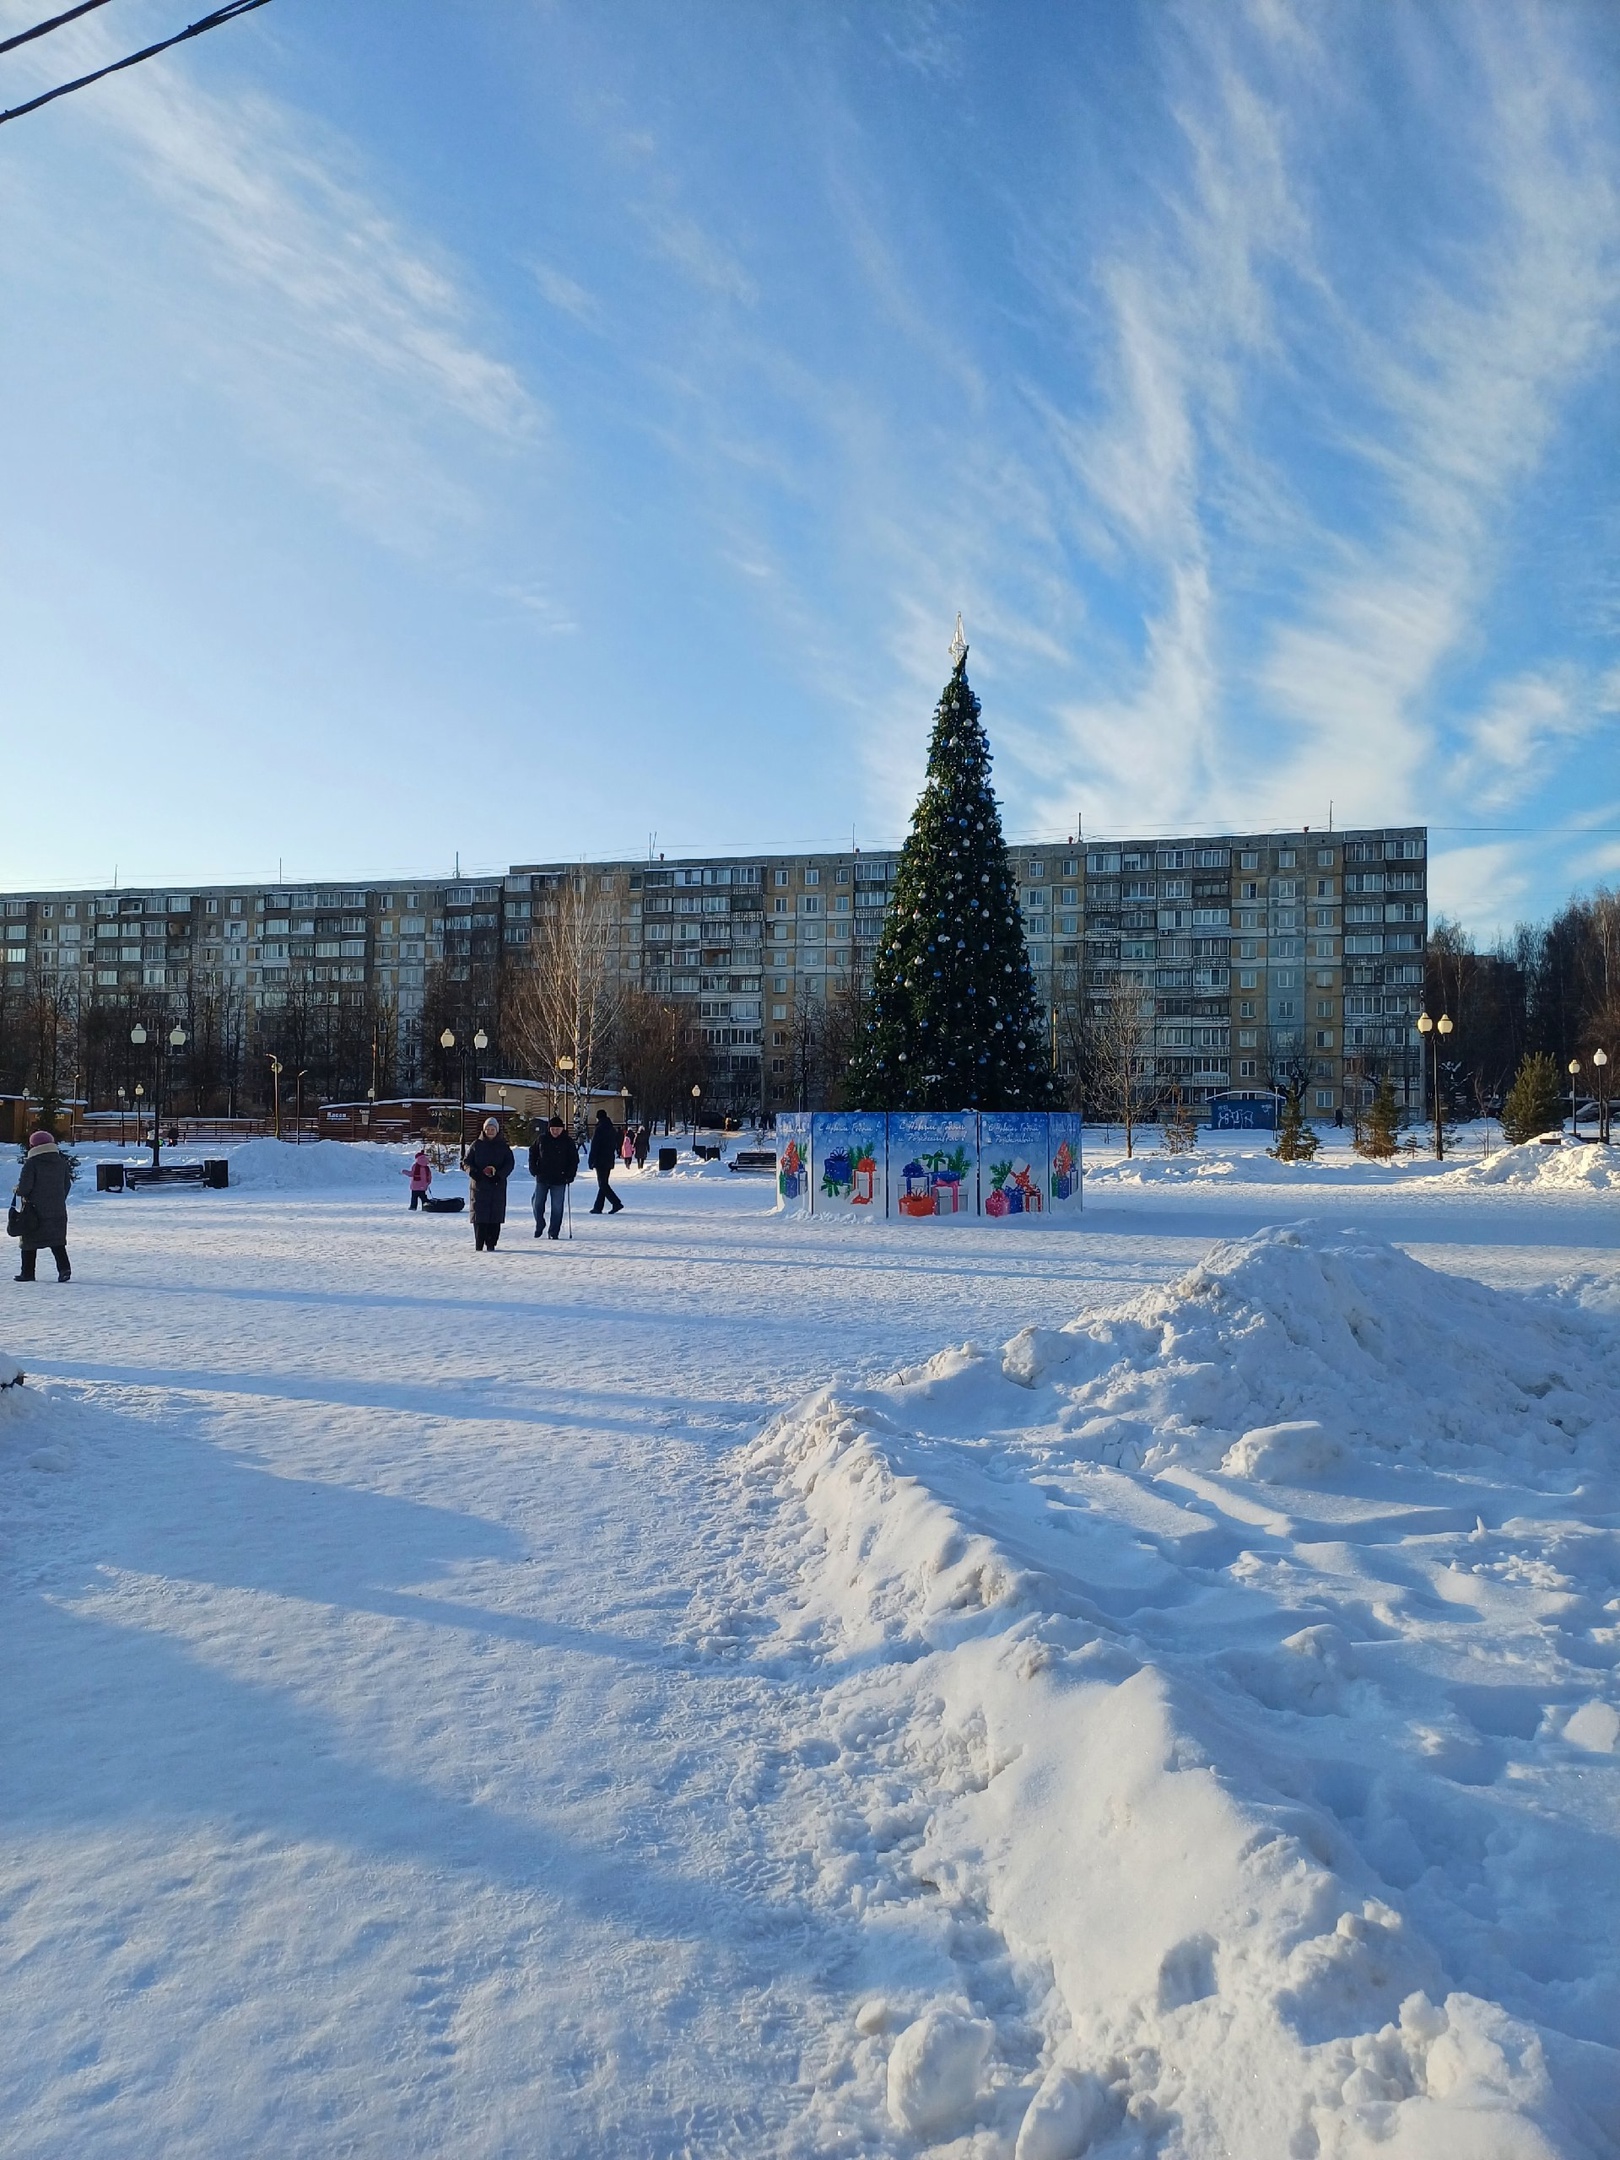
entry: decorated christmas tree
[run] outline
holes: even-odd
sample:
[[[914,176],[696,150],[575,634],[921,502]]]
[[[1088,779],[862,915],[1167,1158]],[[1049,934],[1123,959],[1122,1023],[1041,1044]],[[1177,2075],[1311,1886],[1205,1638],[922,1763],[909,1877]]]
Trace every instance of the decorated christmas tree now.
[[[1056,1101],[1012,871],[990,782],[990,750],[965,669],[967,649],[959,616],[951,651],[953,669],[935,712],[925,783],[904,848],[875,964],[867,1028],[850,1066],[850,1101],[868,1109],[1046,1109]]]

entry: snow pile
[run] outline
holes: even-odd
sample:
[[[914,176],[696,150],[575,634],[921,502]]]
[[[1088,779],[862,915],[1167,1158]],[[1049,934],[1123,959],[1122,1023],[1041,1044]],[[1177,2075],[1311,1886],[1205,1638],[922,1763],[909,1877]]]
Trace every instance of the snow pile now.
[[[1449,1173],[1447,1183],[1457,1185],[1503,1186],[1552,1191],[1620,1190],[1620,1161],[1609,1147],[1570,1143],[1553,1146],[1534,1141],[1497,1150],[1481,1161]]]
[[[0,1391],[9,1390],[21,1384],[24,1376],[23,1369],[16,1359],[3,1349],[0,1349]]]
[[[401,1174],[416,1152],[413,1147],[375,1143],[316,1140],[296,1144],[263,1137],[242,1143],[229,1154],[231,1188],[276,1192],[350,1189],[405,1191]],[[435,1189],[463,1190],[464,1181],[460,1172],[435,1172]]]
[[[798,1584],[779,1616],[791,1656],[822,1663],[828,1759],[860,1760],[863,1774],[811,1815],[814,1859],[862,1918],[871,1995],[850,2042],[849,2075],[877,2079],[896,2130],[1028,2160],[1135,2155],[1532,2160],[1614,2152],[1620,2129],[1620,1713],[1617,1704],[1620,1334],[1601,1312],[1438,1275],[1364,1236],[1294,1227],[1223,1246],[1177,1283],[1058,1330],[1024,1330],[995,1354],[966,1344],[859,1394],[818,1395],[760,1437],[748,1461],[797,1492],[809,1525],[786,1551]]]

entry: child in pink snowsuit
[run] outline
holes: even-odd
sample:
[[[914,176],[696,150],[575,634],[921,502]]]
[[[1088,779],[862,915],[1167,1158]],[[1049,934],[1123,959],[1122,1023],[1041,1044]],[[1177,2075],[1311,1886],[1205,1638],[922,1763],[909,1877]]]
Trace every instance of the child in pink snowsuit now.
[[[432,1179],[432,1167],[425,1150],[420,1149],[407,1168],[410,1195],[409,1209],[413,1212],[426,1200]]]

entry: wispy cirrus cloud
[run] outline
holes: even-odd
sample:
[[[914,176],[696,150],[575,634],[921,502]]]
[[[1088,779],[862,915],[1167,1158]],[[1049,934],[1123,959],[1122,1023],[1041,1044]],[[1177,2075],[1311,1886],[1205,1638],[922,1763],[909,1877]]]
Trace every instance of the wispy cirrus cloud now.
[[[1065,414],[1053,437],[1080,494],[1075,519],[1099,533],[1095,553],[1142,594],[1136,637],[1090,646],[1084,662],[1113,686],[1060,706],[1072,777],[1113,823],[1309,818],[1336,797],[1341,815],[1386,818],[1430,813],[1434,785],[1457,764],[1442,684],[1476,642],[1502,560],[1502,521],[1546,451],[1572,387],[1591,374],[1613,333],[1620,288],[1614,137],[1555,16],[1536,14],[1533,36],[1487,11],[1449,11],[1442,23],[1407,17],[1392,50],[1406,96],[1422,106],[1443,44],[1462,47],[1468,94],[1444,105],[1443,154],[1454,163],[1450,200],[1368,262],[1335,223],[1327,177],[1374,118],[1352,110],[1353,57],[1322,39],[1314,19],[1276,3],[1262,10],[1182,13],[1181,161],[1159,184],[1155,214],[1105,257],[1094,286],[1109,331],[1101,412]],[[1132,740],[1158,746],[1150,767],[1121,751]],[[1547,723],[1542,750],[1580,731]],[[1331,162],[1319,162],[1311,120],[1331,142]]]
[[[184,326],[188,372],[199,388],[231,397],[261,442],[341,502],[346,514],[392,545],[416,545],[436,519],[476,520],[478,503],[446,449],[447,430],[506,454],[541,435],[546,414],[513,365],[491,351],[474,326],[480,310],[444,249],[406,228],[359,175],[353,146],[264,96],[200,88],[183,65],[160,64],[116,78],[66,109],[76,148],[110,160],[154,211],[140,263],[146,306]],[[110,31],[94,22],[75,26],[28,59],[41,76],[96,66],[124,47]]]

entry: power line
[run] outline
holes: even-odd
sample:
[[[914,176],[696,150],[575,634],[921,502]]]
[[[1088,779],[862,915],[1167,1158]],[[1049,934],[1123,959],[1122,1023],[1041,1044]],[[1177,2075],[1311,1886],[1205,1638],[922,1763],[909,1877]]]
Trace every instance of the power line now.
[[[226,4],[189,25],[185,29],[117,61],[50,90],[16,107],[0,113],[0,125],[29,113],[115,73],[128,69],[172,47],[197,37],[265,4],[269,0],[228,0]],[[56,23],[45,23],[23,36],[30,38],[54,27]],[[56,19],[57,23],[67,21],[88,8],[77,8]],[[88,0],[88,5],[100,5],[102,0]]]
[[[69,22],[106,4],[108,0],[81,0],[81,4],[70,8],[52,18],[0,42],[0,55],[49,33]]]

